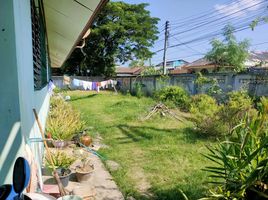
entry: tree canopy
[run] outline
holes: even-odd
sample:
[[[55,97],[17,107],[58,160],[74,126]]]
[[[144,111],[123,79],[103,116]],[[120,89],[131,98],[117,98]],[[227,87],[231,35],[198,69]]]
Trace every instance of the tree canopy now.
[[[224,32],[224,37],[225,37],[223,41],[215,40],[217,39],[211,41],[212,49],[206,54],[206,58],[210,61],[211,61],[218,66],[221,67],[227,66],[232,68],[234,72],[240,72],[244,70],[245,69],[245,65],[244,64],[248,56],[249,41],[248,40],[244,40],[240,42],[237,41],[233,33],[234,29],[230,26],[226,26]]]
[[[126,61],[138,59],[139,60],[144,60],[150,58],[153,54],[149,49],[157,38],[158,29],[157,28],[158,18],[151,17],[149,11],[144,8],[149,5],[144,3],[140,4],[129,4],[122,2],[109,2],[96,19],[91,28],[90,36],[86,39],[85,46],[82,53],[79,48],[75,50],[72,55],[67,61],[63,69],[64,73],[73,73],[74,71],[78,72],[82,75],[88,74],[93,75],[97,75],[112,76],[115,70],[115,63],[125,63]]]

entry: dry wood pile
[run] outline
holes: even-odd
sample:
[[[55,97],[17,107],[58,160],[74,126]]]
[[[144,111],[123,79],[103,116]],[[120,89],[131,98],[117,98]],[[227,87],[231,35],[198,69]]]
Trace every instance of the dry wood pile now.
[[[155,105],[151,110],[147,116],[143,118],[143,120],[147,120],[159,113],[160,115],[164,117],[169,116],[169,117],[177,119],[177,120],[181,121],[183,120],[179,117],[167,107],[167,106],[162,103],[159,103]]]

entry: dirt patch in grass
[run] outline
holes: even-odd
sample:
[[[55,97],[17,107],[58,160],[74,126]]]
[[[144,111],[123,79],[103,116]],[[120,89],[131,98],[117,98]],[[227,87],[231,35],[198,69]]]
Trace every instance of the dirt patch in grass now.
[[[129,171],[131,172],[130,176],[136,183],[136,188],[140,193],[145,195],[148,196],[152,196],[152,195],[149,191],[149,190],[151,187],[151,185],[149,181],[147,180],[146,175],[144,171],[141,167],[137,166],[135,166]]]

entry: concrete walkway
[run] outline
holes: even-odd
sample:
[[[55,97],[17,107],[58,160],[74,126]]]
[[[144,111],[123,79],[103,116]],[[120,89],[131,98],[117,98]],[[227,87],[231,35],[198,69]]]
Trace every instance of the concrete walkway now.
[[[84,150],[83,154],[87,154],[90,159],[91,163],[94,165],[94,169],[88,181],[84,182],[81,183],[77,182],[75,174],[75,166],[80,162],[78,161],[71,166],[72,174],[68,185],[66,189],[79,196],[86,200],[124,200],[124,198],[122,194],[119,190],[117,186],[109,172],[107,171],[102,162],[98,157],[92,154],[85,151]],[[45,184],[50,184],[54,183],[55,185],[55,182],[51,176],[44,176]],[[72,150],[73,149],[69,148],[65,149],[61,150],[71,155],[72,154]]]

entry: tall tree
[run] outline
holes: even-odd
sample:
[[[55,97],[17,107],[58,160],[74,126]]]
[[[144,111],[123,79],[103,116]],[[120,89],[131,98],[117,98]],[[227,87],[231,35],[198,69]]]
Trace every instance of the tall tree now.
[[[75,59],[69,59],[65,65],[67,66],[78,61],[79,63],[83,62],[82,74],[89,70],[91,75],[99,75],[112,76],[115,70],[115,63],[119,62],[123,63],[129,60],[144,60],[149,58],[152,56],[152,52],[148,49],[153,46],[154,42],[157,38],[158,29],[157,28],[158,18],[151,17],[149,11],[145,9],[148,4],[129,4],[122,2],[109,2],[101,12],[93,24],[90,35],[86,40],[86,44],[83,50],[85,52],[85,56],[76,56]]]
[[[225,37],[223,41],[216,40],[216,39],[211,42],[212,48],[207,54],[206,57],[209,61],[211,61],[219,67],[226,67],[226,66],[230,67],[236,72],[240,72],[244,70],[245,69],[245,65],[244,64],[248,56],[249,41],[248,40],[244,40],[240,42],[237,41],[233,33],[234,29],[230,26],[226,26],[224,32],[224,37]]]

